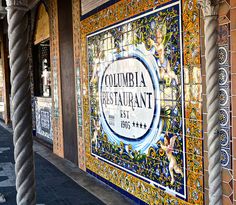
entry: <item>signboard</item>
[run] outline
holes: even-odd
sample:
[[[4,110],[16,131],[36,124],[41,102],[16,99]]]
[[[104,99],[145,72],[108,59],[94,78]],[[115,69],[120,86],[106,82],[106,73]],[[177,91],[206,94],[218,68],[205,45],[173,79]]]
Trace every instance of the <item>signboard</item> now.
[[[81,0],[81,14],[84,15],[88,13],[102,5],[110,1],[108,0]]]
[[[182,198],[186,198],[185,152],[185,138],[183,86],[182,49],[181,24],[181,6],[179,1],[146,13],[134,18],[94,33],[87,36],[88,55],[91,126],[91,154],[99,159],[111,164],[132,174],[154,185],[162,188]]]
[[[81,20],[82,20],[102,10],[114,4],[120,0],[117,0],[85,0],[81,0],[80,3],[81,16]]]

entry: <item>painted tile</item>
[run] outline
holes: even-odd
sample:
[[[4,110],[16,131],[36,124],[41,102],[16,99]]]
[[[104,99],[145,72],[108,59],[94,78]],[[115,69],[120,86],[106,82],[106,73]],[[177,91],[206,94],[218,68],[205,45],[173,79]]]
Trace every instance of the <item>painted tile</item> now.
[[[230,67],[229,54],[229,24],[227,24],[219,26],[218,42],[219,48],[219,89],[220,89],[219,93],[220,113],[219,117],[220,123],[220,129],[219,133],[221,138],[221,163],[223,167],[231,169],[231,158],[230,137],[230,127],[231,123],[230,110],[230,92],[229,71]]]
[[[185,165],[185,157],[184,146],[185,136],[183,116],[184,112],[183,94],[181,85],[183,81],[181,46],[180,6],[177,2],[162,8],[149,12],[138,18],[132,19],[96,33],[87,36],[90,91],[91,133],[91,154],[113,165],[165,189],[171,189],[176,195],[186,198],[185,181],[185,174],[182,169]],[[126,34],[129,29],[130,34]]]
[[[86,148],[85,153],[86,168],[92,172],[98,177],[105,179],[111,183],[148,204],[203,204],[203,187],[202,118],[202,84],[200,65],[199,22],[197,2],[192,0],[182,1],[150,1],[146,0],[138,1],[128,0],[130,1],[121,1],[95,14],[81,22],[81,36],[80,77],[77,78],[80,83],[82,92],[83,120],[83,137]],[[121,77],[125,79],[127,73],[138,73],[130,78],[142,80],[133,83],[138,86],[128,86],[128,81],[123,81],[124,86],[118,89],[115,85],[118,74],[120,79],[121,73],[126,74]],[[118,99],[114,99],[115,93],[125,92],[136,93],[137,102],[122,109],[126,103],[122,95],[118,95]],[[148,115],[148,105],[159,106],[159,111],[155,110]],[[147,142],[142,137],[146,134],[150,136],[151,141]],[[135,71],[141,59],[148,59]],[[152,62],[153,71],[146,66],[141,66]],[[171,177],[171,168],[175,166],[174,176]],[[156,95],[140,95],[152,91]],[[113,93],[113,103],[110,98],[108,93]],[[141,113],[140,101],[145,112]],[[149,122],[154,119],[159,119],[153,124]],[[193,185],[194,174],[196,183]],[[111,106],[114,102],[117,106]]]

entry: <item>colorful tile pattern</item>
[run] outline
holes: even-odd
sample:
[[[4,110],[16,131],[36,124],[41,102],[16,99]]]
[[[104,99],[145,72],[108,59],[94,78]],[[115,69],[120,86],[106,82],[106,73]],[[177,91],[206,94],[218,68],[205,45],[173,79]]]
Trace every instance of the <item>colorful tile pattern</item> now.
[[[54,138],[53,143],[53,152],[62,157],[64,156],[63,137],[61,109],[61,98],[60,89],[61,91],[60,82],[60,70],[59,49],[59,43],[58,38],[59,40],[58,27],[58,15],[57,2],[56,0],[52,0],[49,5],[50,27],[50,55],[52,70],[52,118],[53,134]]]
[[[229,24],[226,24],[219,26],[218,44],[219,48],[219,85],[220,93],[219,91],[220,111],[220,125],[221,147],[221,152],[222,156],[221,159],[221,163],[223,167],[231,169],[231,158],[230,137],[230,127],[231,123],[230,116],[230,97],[229,69],[230,65],[229,56]]]
[[[35,97],[35,106],[36,124],[36,136],[43,137],[41,138],[45,139],[51,143],[52,143],[53,139],[53,135],[52,130],[53,132],[52,125],[52,108],[51,110],[52,105],[50,101],[52,100],[48,98],[44,99],[45,98],[39,98]]]
[[[183,88],[183,79],[181,25],[181,4],[177,2],[150,12],[146,13],[139,18],[131,19],[120,24],[88,36],[89,89],[91,118],[91,154],[141,178],[167,190],[171,190],[176,195],[186,198],[186,180],[184,168],[185,164],[185,132]],[[145,67],[140,66],[141,62]]]
[[[114,24],[132,17],[150,9],[157,9],[167,2],[172,3],[176,1],[167,1],[141,0],[139,1],[130,0],[126,1],[121,1],[97,13],[81,22],[81,37],[80,62],[81,70],[79,68],[81,84],[82,88],[83,122],[83,135],[82,137],[86,147],[86,153],[85,158],[86,164],[86,168],[94,173],[105,179],[146,203],[151,204],[203,204],[203,165],[202,136],[202,99],[201,92],[202,88],[201,83],[199,36],[199,13],[196,1],[190,0],[182,1],[182,26],[183,30],[182,34],[183,38],[183,71],[184,79],[182,83],[183,87],[185,108],[184,119],[180,119],[185,122],[185,137],[186,143],[184,152],[186,163],[185,168],[180,161],[178,162],[186,174],[186,185],[180,180],[179,182],[180,186],[186,186],[187,193],[186,199],[180,197],[170,192],[161,189],[155,186],[151,183],[137,177],[132,174],[106,162],[91,154],[94,145],[91,141],[93,130],[90,130],[90,120],[91,110],[89,104],[90,98],[88,94],[90,89],[89,82],[89,65],[87,59],[87,36],[93,32],[108,26]],[[119,40],[113,44],[119,49]],[[163,183],[170,182],[170,179],[165,178]],[[140,170],[145,173],[145,168]],[[179,41],[177,48],[181,45]],[[163,157],[166,157],[164,151]],[[145,166],[149,163],[144,163]]]
[[[77,137],[78,143],[78,159],[79,167],[85,171],[86,170],[85,159],[85,143],[83,135],[83,130],[84,132],[83,125],[83,114],[82,109],[83,111],[82,98],[83,92],[81,84],[82,80],[81,72],[80,67],[80,51],[81,47],[80,34],[80,14],[81,16],[80,9],[80,4],[81,2],[77,0],[73,0],[72,2],[73,4],[73,8],[72,12],[73,18],[73,35],[74,55],[74,64],[76,76],[76,85],[77,103],[77,107],[76,105],[77,111],[77,133],[78,139]]]

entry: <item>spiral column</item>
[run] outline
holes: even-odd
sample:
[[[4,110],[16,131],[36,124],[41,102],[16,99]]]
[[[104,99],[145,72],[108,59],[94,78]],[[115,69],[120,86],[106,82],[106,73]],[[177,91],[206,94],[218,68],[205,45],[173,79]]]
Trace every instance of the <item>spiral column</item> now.
[[[28,48],[28,19],[27,10],[28,0],[7,0],[7,14],[8,26],[9,48],[10,57],[11,79],[12,88],[11,92],[13,113],[12,120],[14,132],[14,154],[15,162],[16,184],[17,195],[16,200],[18,205],[36,205],[35,188],[35,175],[32,135],[31,95],[30,90],[29,65]]]
[[[205,48],[206,70],[206,85],[207,107],[207,115],[208,149],[208,159],[209,163],[208,167],[209,177],[209,205],[222,205],[222,178],[221,174],[222,170],[221,163],[221,148],[219,130],[219,84],[218,47],[217,43],[218,33],[218,20],[219,0],[203,0],[199,2],[204,16]]]

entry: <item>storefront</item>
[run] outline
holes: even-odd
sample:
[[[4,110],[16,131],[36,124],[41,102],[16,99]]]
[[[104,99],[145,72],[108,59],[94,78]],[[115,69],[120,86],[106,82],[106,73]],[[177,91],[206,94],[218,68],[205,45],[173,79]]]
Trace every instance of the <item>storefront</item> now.
[[[32,47],[31,60],[33,126],[35,137],[52,146],[55,154],[76,164],[79,168],[96,177],[140,204],[208,204],[208,161],[206,91],[206,76],[203,19],[196,0],[113,0],[45,0],[36,3],[31,11]],[[236,196],[233,197],[233,183],[236,179],[236,173],[231,173],[235,165],[236,152],[234,152],[236,131],[236,101],[234,85],[236,74],[235,64],[236,56],[235,38],[236,34],[236,24],[230,20],[236,13],[235,0],[231,8],[227,0],[220,1],[218,38],[219,54],[219,117],[221,145],[221,155],[223,198],[224,204],[233,204],[236,200]],[[4,118],[8,98],[2,93],[9,93],[9,84],[3,85],[4,77],[10,73],[4,73],[1,51],[0,68],[0,118]]]
[[[32,85],[34,130],[36,138],[52,144],[54,153],[75,163],[81,169],[89,173],[141,204],[207,204],[208,188],[205,181],[208,175],[206,131],[206,89],[205,80],[203,27],[197,2],[192,0],[165,0],[161,1],[145,0],[135,1],[131,0],[111,1],[49,0],[47,11],[42,3],[37,6],[32,51]],[[235,144],[231,137],[236,135],[232,120],[236,120],[231,101],[231,81],[236,75],[230,78],[231,68],[229,55],[233,58],[230,49],[230,21],[226,11],[227,3],[223,2],[219,24],[220,104],[220,128],[223,175],[224,186],[232,186],[230,180],[236,177],[231,175],[233,164],[231,147]],[[5,101],[1,94],[1,84],[0,87],[0,103]]]

